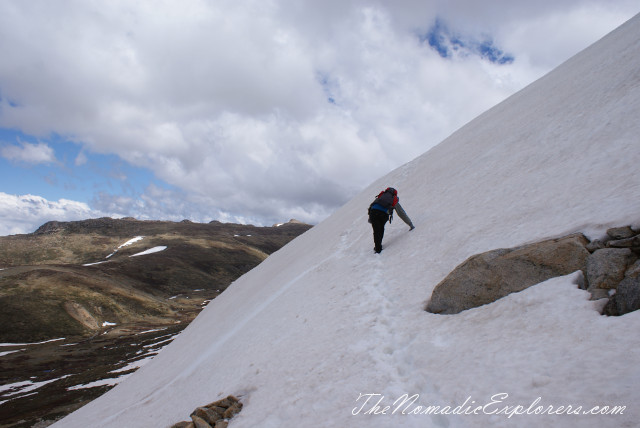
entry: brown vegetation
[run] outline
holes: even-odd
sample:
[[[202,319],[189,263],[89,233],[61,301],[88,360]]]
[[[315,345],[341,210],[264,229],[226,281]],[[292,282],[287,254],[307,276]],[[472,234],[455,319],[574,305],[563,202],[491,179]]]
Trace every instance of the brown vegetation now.
[[[206,301],[216,297],[234,280],[255,266],[271,254],[311,226],[291,222],[279,227],[258,227],[237,224],[145,221],[103,218],[76,222],[49,222],[32,234],[0,237],[0,305],[3,309],[0,313],[0,342],[32,342],[79,334],[92,334],[103,328],[103,323],[125,324],[140,323],[159,325],[191,320]],[[163,251],[136,257],[130,256],[157,246],[167,247]],[[125,246],[119,246],[138,236],[145,237]]]

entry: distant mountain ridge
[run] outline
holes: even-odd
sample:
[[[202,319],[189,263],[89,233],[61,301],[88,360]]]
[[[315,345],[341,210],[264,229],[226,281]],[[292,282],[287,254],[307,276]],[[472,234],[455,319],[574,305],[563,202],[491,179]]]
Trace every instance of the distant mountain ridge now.
[[[179,225],[194,225],[195,227],[224,226],[231,228],[254,228],[257,226],[232,223],[226,223],[215,220],[208,223],[197,223],[186,219],[179,222],[156,220],[138,220],[132,217],[127,217],[116,219],[108,217],[103,217],[76,221],[49,221],[38,228],[33,234],[37,235],[51,233],[62,230],[70,232],[74,232],[99,230],[104,233],[111,232],[121,232],[125,230],[156,230],[163,227]],[[278,224],[271,227],[287,225],[304,225],[306,224],[294,219],[292,219],[285,223]]]

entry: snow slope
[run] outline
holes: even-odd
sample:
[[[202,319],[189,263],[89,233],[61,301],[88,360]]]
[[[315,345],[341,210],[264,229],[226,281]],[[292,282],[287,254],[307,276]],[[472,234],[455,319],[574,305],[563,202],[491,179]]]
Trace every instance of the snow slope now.
[[[548,281],[485,306],[449,316],[426,313],[423,309],[435,285],[468,255],[583,230],[590,237],[602,236],[607,227],[640,223],[640,15],[534,83],[475,119],[430,151],[372,184],[328,219],[290,243],[240,279],[210,304],[195,321],[153,360],[108,393],[57,423],[55,427],[163,427],[187,418],[194,408],[230,394],[239,395],[246,406],[231,423],[231,427],[522,427],[554,426],[607,427],[635,426],[640,418],[640,312],[608,318],[596,312],[603,303],[588,301],[588,293],[577,288],[578,273]],[[375,194],[387,185],[397,187],[402,204],[417,228],[411,232],[400,220],[388,225],[382,254],[374,255],[371,229],[366,220],[366,209]],[[570,415],[604,405],[626,407],[621,415]],[[437,414],[406,414],[420,406],[451,406]],[[405,393],[417,400],[399,407],[393,403]],[[538,405],[562,414],[533,414]]]

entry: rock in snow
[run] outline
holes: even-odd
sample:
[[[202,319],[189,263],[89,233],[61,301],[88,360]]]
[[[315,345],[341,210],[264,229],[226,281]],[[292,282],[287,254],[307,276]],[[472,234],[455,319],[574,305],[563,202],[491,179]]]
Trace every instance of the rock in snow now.
[[[590,290],[597,289],[615,289],[620,282],[624,278],[626,269],[634,261],[634,255],[630,249],[626,248],[621,249],[617,248],[605,248],[597,250],[587,258],[586,268],[588,279],[588,287]]]
[[[581,235],[573,235],[564,238],[549,240],[513,249],[502,249],[490,251],[470,258],[457,268],[436,286],[426,310],[433,313],[446,314],[455,314],[465,310],[487,304],[514,292],[520,291],[551,278],[566,275],[585,268],[589,254],[585,247],[588,241]]]
[[[229,421],[241,411],[243,405],[236,396],[231,395],[223,399],[195,409],[191,414],[191,422],[187,421],[183,421],[172,425],[171,428],[227,428]]]
[[[637,260],[640,253],[640,245],[629,248],[601,248],[593,246],[583,234],[574,234],[563,238],[548,240],[511,249],[499,249],[473,256],[458,267],[437,285],[426,308],[428,312],[440,314],[455,314],[465,310],[493,302],[511,293],[520,291],[551,278],[565,275],[577,271],[582,271],[583,277],[582,287],[588,289],[593,299],[608,298],[612,290],[623,290],[623,294],[615,298],[616,304],[608,305],[605,314],[610,315],[621,315],[637,309],[635,302],[635,275],[633,269],[628,270],[629,266]],[[638,232],[632,232],[630,238],[640,235]],[[617,229],[632,231],[630,227]],[[618,236],[609,232],[609,236]],[[590,255],[589,248],[593,251]]]
[[[615,295],[609,301],[602,312],[607,315],[622,315],[640,309],[640,260],[634,263],[626,272],[624,278],[617,287]]]

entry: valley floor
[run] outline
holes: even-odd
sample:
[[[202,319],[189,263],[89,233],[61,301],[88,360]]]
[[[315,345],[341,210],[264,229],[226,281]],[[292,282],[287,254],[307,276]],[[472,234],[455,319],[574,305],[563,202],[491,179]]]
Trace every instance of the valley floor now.
[[[88,403],[107,391],[145,364],[182,331],[189,323],[182,323],[171,326],[144,326],[136,325],[112,327],[98,335],[88,338],[63,338],[32,344],[0,344],[0,428],[44,427]]]

